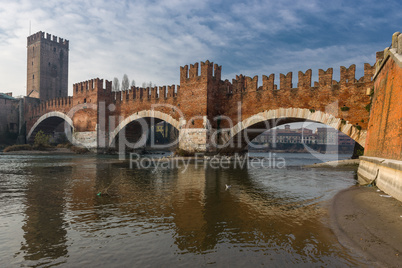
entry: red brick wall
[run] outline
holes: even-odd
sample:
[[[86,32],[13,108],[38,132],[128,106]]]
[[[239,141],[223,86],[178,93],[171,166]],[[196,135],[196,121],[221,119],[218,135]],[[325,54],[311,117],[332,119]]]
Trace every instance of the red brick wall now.
[[[372,102],[370,118],[368,129],[368,133],[366,141],[365,154],[367,156],[379,157],[391,159],[402,160],[402,68],[399,67],[392,58],[388,58],[375,80],[374,88],[375,88]]]

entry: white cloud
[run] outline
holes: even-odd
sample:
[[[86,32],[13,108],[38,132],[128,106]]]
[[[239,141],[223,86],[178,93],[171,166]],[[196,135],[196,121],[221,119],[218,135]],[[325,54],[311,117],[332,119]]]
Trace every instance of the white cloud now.
[[[340,29],[347,29],[350,20],[355,20],[358,27],[374,27],[368,18],[374,18],[377,23],[385,25],[387,21],[398,20],[397,14],[391,17],[353,14],[353,7],[348,8],[344,5],[324,4],[320,1],[261,1],[253,0],[245,2],[235,1],[207,1],[189,0],[153,1],[117,1],[95,0],[79,1],[75,0],[51,1],[18,0],[13,2],[0,0],[0,91],[12,91],[17,95],[25,94],[26,76],[26,42],[30,20],[33,33],[41,30],[70,40],[69,88],[72,84],[96,77],[112,80],[114,76],[120,79],[125,73],[138,84],[150,81],[159,85],[179,83],[179,66],[209,59],[223,65],[223,75],[227,77],[236,73],[244,73],[250,75],[272,72],[296,71],[305,66],[324,68],[329,65],[335,67],[340,64],[356,63],[358,67],[363,58],[384,48],[373,48],[373,43],[362,46],[355,44],[328,44],[320,37],[331,23]],[[329,16],[332,12],[341,12],[342,20]],[[326,43],[313,46],[306,45],[312,40]],[[314,24],[310,16],[328,25]],[[371,10],[366,7],[362,11]]]

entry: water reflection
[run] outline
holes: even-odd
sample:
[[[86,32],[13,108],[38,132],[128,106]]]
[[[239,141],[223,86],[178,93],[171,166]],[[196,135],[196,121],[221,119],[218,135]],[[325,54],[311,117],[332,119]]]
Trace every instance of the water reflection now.
[[[22,244],[21,249],[24,253],[25,260],[46,262],[47,259],[57,259],[67,255],[68,251],[67,249],[66,224],[64,220],[66,178],[71,175],[71,167],[56,167],[38,167],[32,169],[33,176],[29,178],[26,188],[25,194],[26,198],[25,203],[25,218],[23,227],[25,243]]]
[[[129,169],[128,164],[111,158],[93,157],[71,157],[63,159],[44,159],[31,162],[24,169],[25,175],[25,219],[22,226],[24,242],[19,250],[14,249],[12,253],[21,252],[30,265],[57,264],[64,263],[68,266],[122,265],[137,266],[151,263],[155,265],[177,264],[186,265],[213,263],[236,265],[267,264],[282,265],[310,263],[355,265],[360,263],[341,249],[325,221],[327,217],[322,204],[338,191],[355,183],[353,176],[355,171],[306,170],[295,168],[280,170],[248,169],[244,168],[214,169],[190,165],[184,173],[182,168],[160,170],[155,172],[151,169]],[[229,190],[224,189],[226,184],[233,185]],[[106,189],[107,195],[96,195]]]

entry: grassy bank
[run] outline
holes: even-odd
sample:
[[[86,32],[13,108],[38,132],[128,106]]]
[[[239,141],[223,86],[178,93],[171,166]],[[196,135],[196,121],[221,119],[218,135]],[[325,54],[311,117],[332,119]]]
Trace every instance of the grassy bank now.
[[[50,152],[61,151],[57,149],[67,149],[63,152],[67,152],[70,151],[71,153],[82,154],[88,153],[89,151],[87,148],[79,147],[73,145],[69,143],[65,143],[67,144],[60,144],[56,146],[46,145],[48,146],[41,146],[26,144],[16,145],[12,145],[7,147],[2,151],[5,153],[19,152],[20,151],[35,152],[39,151],[46,152]]]

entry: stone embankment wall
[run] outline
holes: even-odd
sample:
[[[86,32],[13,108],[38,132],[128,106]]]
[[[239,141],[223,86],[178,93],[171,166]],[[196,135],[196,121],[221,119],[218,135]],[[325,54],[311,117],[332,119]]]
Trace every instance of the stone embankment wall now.
[[[374,76],[374,90],[372,93],[372,100],[368,130],[365,149],[365,155],[361,159],[358,172],[359,178],[362,182],[370,183],[374,183],[381,189],[402,201],[402,35],[398,32],[393,35],[391,47],[385,49],[383,53],[377,53],[378,60],[376,64],[376,72]]]

